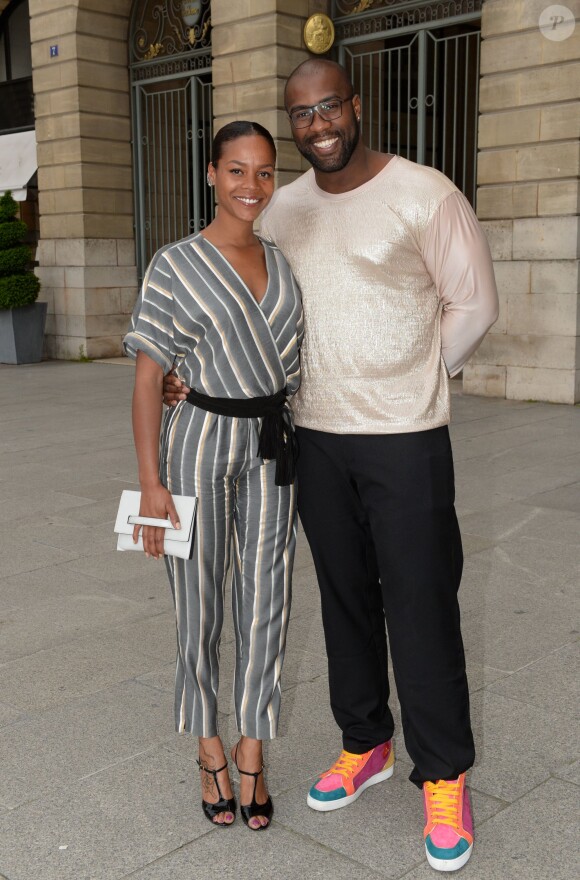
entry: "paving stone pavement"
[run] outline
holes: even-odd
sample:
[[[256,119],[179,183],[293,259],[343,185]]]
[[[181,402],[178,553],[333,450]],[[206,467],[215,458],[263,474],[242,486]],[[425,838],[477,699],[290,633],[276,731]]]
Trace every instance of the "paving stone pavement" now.
[[[335,880],[424,880],[435,875],[423,861],[421,796],[407,780],[410,764],[398,726],[396,742],[397,764],[393,779],[371,789],[350,808],[326,815],[309,811],[304,799],[311,780],[335,758],[340,742],[328,705],[327,678],[315,576],[304,537],[299,537],[280,736],[267,749],[268,780],[275,802],[275,821],[267,834],[251,834],[240,821],[226,831],[211,828],[200,812],[195,741],[174,734],[172,718],[174,627],[170,594],[162,564],[115,552],[112,526],[120,490],[137,486],[130,422],[131,365],[48,362],[0,370],[0,880],[196,880],[203,877],[238,880],[328,878]],[[576,707],[578,703],[578,585],[580,566],[580,408],[469,397],[454,393],[452,433],[457,473],[457,501],[467,558],[461,596],[478,759],[471,775],[477,835],[475,854],[461,874],[471,880],[566,880],[580,876],[575,822],[580,804]],[[228,743],[235,740],[231,701],[232,632],[229,624],[224,632],[221,728]]]

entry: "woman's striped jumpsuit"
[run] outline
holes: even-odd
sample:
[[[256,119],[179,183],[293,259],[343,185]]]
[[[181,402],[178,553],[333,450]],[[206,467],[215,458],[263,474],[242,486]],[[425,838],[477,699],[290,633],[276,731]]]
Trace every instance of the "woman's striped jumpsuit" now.
[[[236,644],[234,692],[238,730],[246,736],[266,740],[276,735],[280,703],[280,681],[291,596],[291,578],[296,536],[296,486],[275,486],[275,461],[263,461],[257,454],[260,420],[219,416],[182,402],[165,413],[161,437],[160,470],[162,481],[172,493],[198,496],[193,559],[165,557],[176,608],[177,652],[175,709],[177,730],[205,737],[216,736],[219,651],[226,580],[233,555],[232,601]],[[285,388],[290,396],[299,386],[299,348],[302,336],[302,312],[299,290],[283,255],[275,246],[263,241],[269,282],[263,300],[259,304],[231,265],[212,244],[199,233],[159,250],[149,267],[124,345],[130,357],[142,350],[168,373],[174,365],[181,380],[190,388],[210,396],[244,399],[271,395]]]

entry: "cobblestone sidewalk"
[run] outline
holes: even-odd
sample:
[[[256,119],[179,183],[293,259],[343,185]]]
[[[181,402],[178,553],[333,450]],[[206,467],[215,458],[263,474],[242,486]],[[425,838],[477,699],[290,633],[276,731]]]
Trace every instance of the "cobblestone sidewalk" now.
[[[315,576],[304,538],[299,542],[284,689],[282,732],[267,751],[268,780],[275,804],[275,820],[268,834],[251,834],[239,820],[228,832],[211,828],[200,812],[195,743],[173,733],[172,690],[175,633],[170,595],[162,564],[115,552],[112,525],[121,488],[135,487],[136,470],[130,427],[131,366],[50,362],[34,366],[0,367],[0,873],[9,880],[230,880],[330,878],[334,880],[427,880],[435,875],[423,861],[421,796],[407,780],[410,767],[400,733],[396,740],[397,763],[393,779],[371,789],[350,808],[329,814],[313,813],[304,802],[309,783],[336,757],[340,742],[328,705],[326,667]],[[454,394],[452,431],[466,564],[461,596],[478,758],[471,776],[477,834],[475,853],[462,875],[470,880],[571,880],[579,875],[576,829],[580,778],[577,761],[578,645],[577,592],[580,564],[580,408],[477,398]],[[229,743],[236,738],[231,712],[232,632],[228,625],[223,639],[222,732]]]

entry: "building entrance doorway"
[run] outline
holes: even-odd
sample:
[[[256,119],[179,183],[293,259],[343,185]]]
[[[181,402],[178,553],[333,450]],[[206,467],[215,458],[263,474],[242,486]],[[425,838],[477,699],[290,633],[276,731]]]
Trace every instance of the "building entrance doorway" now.
[[[339,59],[349,71],[362,103],[362,130],[366,142],[371,148],[400,155],[411,160],[437,168],[451,178],[471,202],[475,204],[476,182],[481,0],[465,0],[461,2],[399,2],[390,0],[350,3],[346,0],[335,0],[334,9]]]
[[[130,27],[132,126],[137,261],[140,277],[154,254],[161,246],[203,229],[212,220],[214,209],[212,192],[204,183],[210,155],[212,128],[211,24],[209,0],[135,0]]]

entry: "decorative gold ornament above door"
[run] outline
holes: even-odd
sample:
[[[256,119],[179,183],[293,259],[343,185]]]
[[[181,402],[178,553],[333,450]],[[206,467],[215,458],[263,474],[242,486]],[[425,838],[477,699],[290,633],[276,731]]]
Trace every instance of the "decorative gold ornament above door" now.
[[[335,0],[334,5],[334,15],[353,15],[361,13],[371,9],[382,7],[400,5],[408,0]]]
[[[324,54],[328,52],[334,43],[335,31],[332,20],[327,15],[318,13],[311,16],[304,25],[304,41],[309,51],[315,54]]]
[[[351,17],[366,14],[392,13],[399,18],[389,20],[389,27],[400,27],[424,21],[434,21],[481,10],[482,0],[332,0],[332,15],[335,21],[341,18]]]
[[[211,17],[210,0],[147,0],[139,5],[133,20],[131,47],[131,59],[132,63],[188,53],[193,49],[197,50],[207,48],[211,45]]]
[[[375,6],[380,5],[380,0],[344,0],[342,2],[338,1],[336,4],[339,14],[345,15],[356,14],[363,12]],[[391,0],[391,2],[401,2],[401,0]]]

